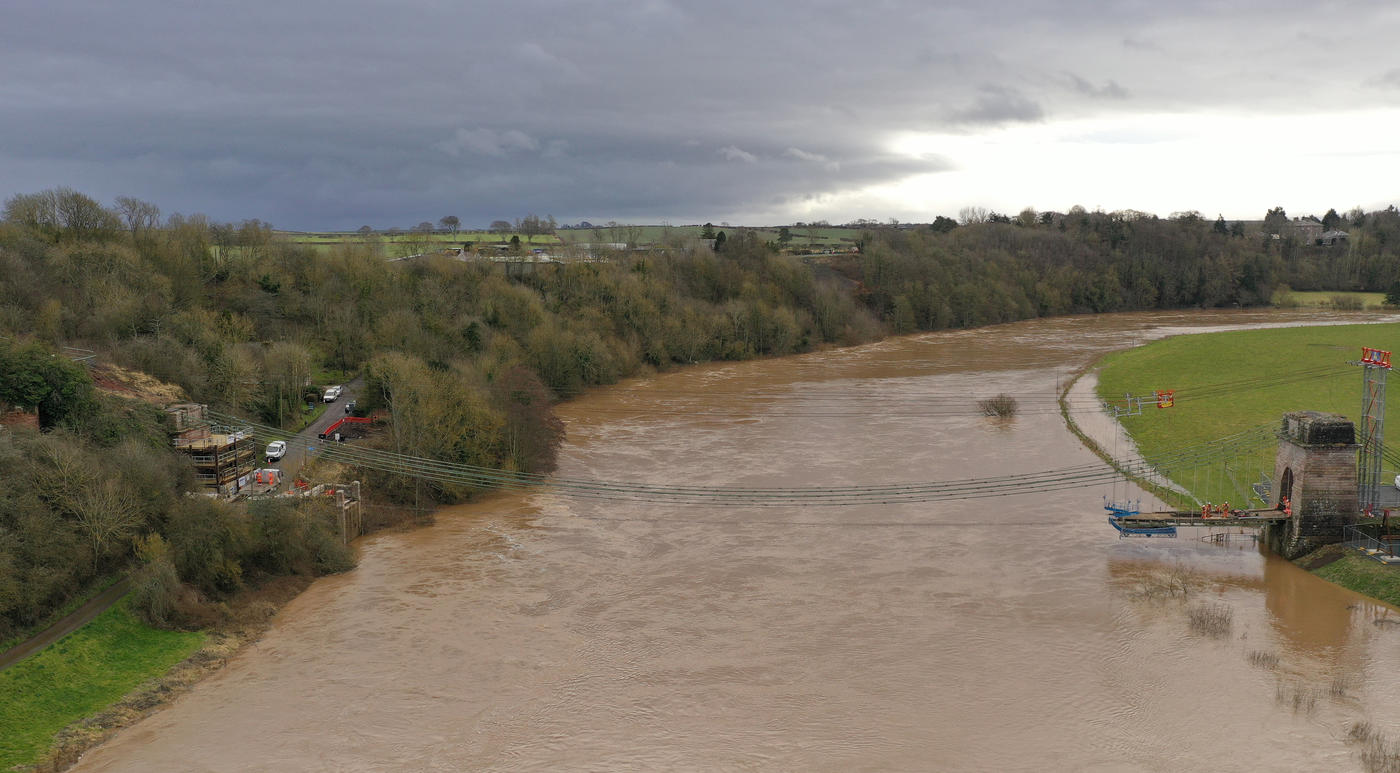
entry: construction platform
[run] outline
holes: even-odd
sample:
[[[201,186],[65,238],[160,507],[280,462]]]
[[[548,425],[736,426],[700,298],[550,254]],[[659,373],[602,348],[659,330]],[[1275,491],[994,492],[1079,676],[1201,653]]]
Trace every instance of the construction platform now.
[[[1117,521],[1127,527],[1135,529],[1160,528],[1179,526],[1260,526],[1289,520],[1290,516],[1279,510],[1271,508],[1263,509],[1237,510],[1237,514],[1213,514],[1204,518],[1200,512],[1184,511],[1174,511],[1138,513],[1118,517]]]

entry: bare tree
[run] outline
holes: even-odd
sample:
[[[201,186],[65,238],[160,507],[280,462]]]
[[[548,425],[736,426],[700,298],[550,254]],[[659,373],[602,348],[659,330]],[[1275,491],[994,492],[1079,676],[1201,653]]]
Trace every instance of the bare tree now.
[[[989,218],[989,213],[987,208],[972,206],[962,208],[959,212],[959,219],[963,225],[978,224],[987,222]]]
[[[116,199],[116,208],[125,223],[128,230],[135,236],[157,226],[160,219],[160,208],[154,204],[131,197],[119,195]]]
[[[91,548],[94,569],[115,546],[134,534],[143,521],[139,501],[129,487],[115,479],[107,478],[94,485],[83,487],[72,494],[69,501],[69,508],[78,525],[80,531],[86,538]]]
[[[411,229],[407,239],[401,242],[401,251],[403,255],[418,255],[425,254],[432,246],[433,225],[429,222],[423,221]]]
[[[554,219],[551,215],[546,219],[532,213],[517,221],[516,228],[520,234],[529,237],[550,233],[554,233],[556,226]]]
[[[305,347],[293,342],[282,341],[274,343],[265,351],[263,359],[264,383],[266,391],[265,401],[275,409],[265,414],[270,418],[275,418],[280,427],[290,406],[300,404],[300,396],[304,387],[308,384],[311,373],[311,355]]]
[[[4,212],[4,220],[30,227],[53,239],[103,239],[121,229],[122,222],[117,213],[107,209],[92,198],[70,188],[62,187],[33,194],[19,194],[6,201]]]
[[[460,219],[454,215],[442,217],[439,222],[442,227],[448,230],[454,235],[456,234],[460,226]]]

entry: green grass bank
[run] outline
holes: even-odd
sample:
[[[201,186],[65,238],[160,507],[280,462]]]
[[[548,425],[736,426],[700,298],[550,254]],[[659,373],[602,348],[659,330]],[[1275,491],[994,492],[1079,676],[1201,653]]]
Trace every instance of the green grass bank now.
[[[205,634],[167,631],[150,628],[136,619],[122,600],[77,631],[30,658],[0,673],[0,771],[37,762],[50,747],[57,733],[70,724],[101,711],[144,682],[157,678],[198,649],[205,640]]]
[[[1120,400],[1124,394],[1149,395],[1157,389],[1176,389],[1175,406],[1163,409],[1147,407],[1141,415],[1125,417],[1119,420],[1148,460],[1258,426],[1278,424],[1284,412],[1313,409],[1340,414],[1359,422],[1361,414],[1362,371],[1347,362],[1360,360],[1363,345],[1400,353],[1400,324],[1376,324],[1285,328],[1182,335],[1106,356],[1100,363],[1098,394],[1103,400]],[[1261,506],[1259,500],[1249,501],[1248,483],[1272,474],[1276,445],[1270,442],[1255,452],[1223,462],[1216,460],[1193,466],[1182,464],[1169,472],[1172,479],[1204,501]],[[1400,570],[1348,555],[1314,571],[1324,579],[1400,607]],[[1400,430],[1400,412],[1389,399],[1385,422],[1392,436]],[[1383,480],[1392,479],[1398,472],[1388,464],[1383,467]]]
[[[1320,577],[1334,583],[1384,602],[1393,606],[1400,607],[1400,571],[1396,567],[1385,565],[1366,557],[1348,554],[1313,571]]]
[[[1327,291],[1295,291],[1286,289],[1275,293],[1273,300],[1274,305],[1284,308],[1317,308],[1347,310],[1378,310],[1385,307],[1385,294],[1378,292]]]

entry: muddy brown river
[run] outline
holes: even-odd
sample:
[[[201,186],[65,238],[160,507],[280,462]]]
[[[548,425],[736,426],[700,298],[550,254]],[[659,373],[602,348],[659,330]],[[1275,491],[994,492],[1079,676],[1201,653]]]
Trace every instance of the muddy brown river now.
[[[1321,581],[1243,541],[1120,540],[1105,522],[1102,499],[1111,489],[1100,485],[1052,493],[918,504],[751,508],[575,500],[547,492],[503,495],[440,513],[435,527],[363,539],[358,570],[317,582],[283,611],[271,632],[190,693],[85,756],[82,771],[1279,771],[1364,769],[1348,732],[1359,721],[1400,740],[1400,613]],[[563,406],[570,431],[559,474],[575,478],[697,485],[800,487],[935,481],[1061,469],[1094,462],[1055,411],[1056,385],[1102,352],[1189,330],[1321,320],[1318,314],[1236,312],[1079,317],[919,336],[781,360],[698,367],[619,385]],[[1204,602],[1229,611],[1229,632],[1218,638],[1192,630],[1187,610]],[[1017,395],[1022,413],[1009,421],[980,416],[973,401],[999,392]]]

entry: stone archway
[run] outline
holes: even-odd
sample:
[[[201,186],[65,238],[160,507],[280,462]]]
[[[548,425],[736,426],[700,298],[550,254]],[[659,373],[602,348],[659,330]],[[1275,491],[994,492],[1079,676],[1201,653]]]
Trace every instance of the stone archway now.
[[[1285,467],[1281,476],[1279,483],[1276,504],[1281,505],[1285,498],[1292,500],[1293,496],[1293,490],[1294,476],[1291,467]]]

